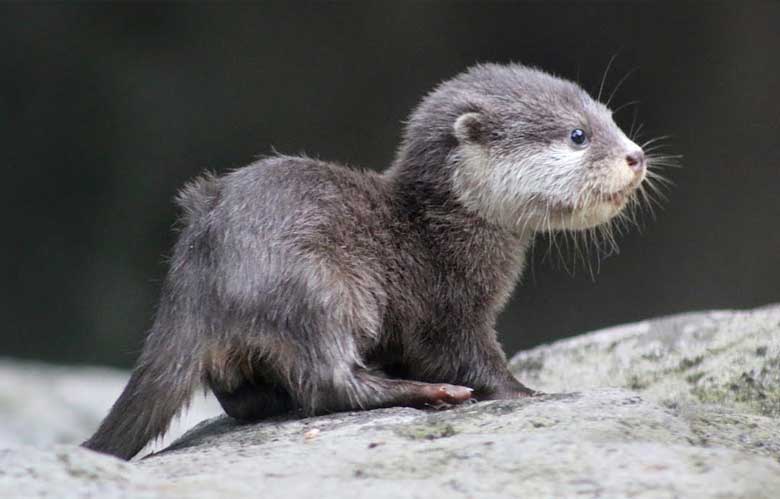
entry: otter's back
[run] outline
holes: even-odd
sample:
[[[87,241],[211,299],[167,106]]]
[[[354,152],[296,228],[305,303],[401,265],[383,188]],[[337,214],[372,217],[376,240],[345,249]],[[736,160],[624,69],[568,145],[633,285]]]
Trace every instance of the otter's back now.
[[[315,309],[331,308],[331,300],[360,302],[365,308],[367,297],[381,294],[381,264],[376,257],[378,249],[387,241],[390,209],[383,177],[376,174],[353,170],[334,164],[306,158],[276,157],[263,160],[220,177],[206,176],[187,187],[178,198],[185,212],[185,237],[199,241],[190,250],[208,253],[210,286],[219,301],[227,307],[291,316],[304,313],[289,307],[304,307],[308,313]],[[379,314],[377,303],[367,307]],[[317,297],[318,303],[313,303],[304,297]]]

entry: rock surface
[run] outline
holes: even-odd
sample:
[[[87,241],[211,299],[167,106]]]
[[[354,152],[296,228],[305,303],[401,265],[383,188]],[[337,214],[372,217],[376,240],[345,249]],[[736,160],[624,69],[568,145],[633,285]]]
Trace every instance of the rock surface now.
[[[530,385],[554,394],[522,400],[484,402],[437,412],[398,408],[241,425],[224,416],[203,422],[166,449],[143,460],[128,463],[63,444],[46,448],[18,447],[0,450],[0,497],[131,497],[135,498],[300,497],[694,497],[776,497],[780,488],[780,399],[780,305],[747,312],[708,312],[655,320],[592,333],[518,354],[511,363],[518,375]]]
[[[0,358],[0,449],[16,445],[46,446],[56,444],[72,444],[82,442],[91,435],[123,389],[129,377],[129,372],[116,369],[97,367],[54,366],[35,362],[26,362]],[[162,448],[203,419],[222,414],[221,408],[211,397],[205,398],[199,395],[194,398],[192,406],[175,422],[166,438],[149,446],[148,451]]]
[[[667,403],[709,403],[749,414],[778,418],[780,414],[780,304],[743,312],[725,311],[690,313],[615,327],[557,342],[516,354],[510,363],[513,372],[529,386],[548,392],[574,391],[606,386],[627,388]]]

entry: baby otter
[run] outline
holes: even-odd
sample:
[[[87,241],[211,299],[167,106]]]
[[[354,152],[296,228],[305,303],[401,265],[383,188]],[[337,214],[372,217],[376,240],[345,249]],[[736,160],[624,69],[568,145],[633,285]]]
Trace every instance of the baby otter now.
[[[85,447],[128,459],[165,431],[174,415],[188,402],[195,387],[203,383],[211,389],[228,415],[247,422],[298,409],[308,415],[392,406],[439,406],[467,401],[530,396],[534,393],[510,373],[493,325],[523,271],[524,255],[536,231],[586,229],[608,221],[622,210],[646,175],[645,153],[614,124],[610,110],[573,83],[524,65],[478,65],[435,88],[410,116],[395,162],[382,175],[302,157],[274,156],[219,177],[205,175],[184,188],[176,200],[183,210],[181,231],[162,290],[158,312],[128,385]]]

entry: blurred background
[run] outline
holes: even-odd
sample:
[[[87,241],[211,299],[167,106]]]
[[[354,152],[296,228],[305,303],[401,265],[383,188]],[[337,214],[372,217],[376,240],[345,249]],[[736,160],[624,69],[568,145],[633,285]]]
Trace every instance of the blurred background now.
[[[426,91],[474,63],[521,61],[576,80],[595,95],[610,58],[617,55],[605,82],[607,96],[627,73],[637,67],[615,94],[612,107],[640,100],[617,115],[627,129],[636,114],[647,138],[669,134],[668,153],[684,155],[682,168],[664,172],[675,183],[657,215],[619,238],[621,253],[592,263],[595,276],[566,249],[561,257],[543,240],[537,245],[529,271],[498,325],[508,352],[605,326],[694,309],[751,307],[780,300],[780,4],[776,2],[704,3],[510,3],[362,2],[353,4],[33,4],[0,4],[0,153],[3,225],[0,356],[68,363],[130,366],[152,319],[177,212],[170,200],[185,181],[207,169],[219,172],[244,165],[273,148],[380,170],[391,163],[405,117]]]

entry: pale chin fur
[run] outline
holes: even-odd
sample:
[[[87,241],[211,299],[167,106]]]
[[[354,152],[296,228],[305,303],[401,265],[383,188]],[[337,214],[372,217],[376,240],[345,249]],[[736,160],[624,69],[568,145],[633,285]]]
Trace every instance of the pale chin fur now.
[[[606,223],[622,211],[633,191],[645,177],[637,179],[622,158],[585,168],[582,164],[584,151],[561,145],[536,152],[494,158],[485,147],[477,144],[461,144],[451,158],[455,164],[451,171],[454,191],[463,205],[489,221],[510,229],[522,231],[584,230]],[[637,146],[624,136],[627,150]],[[617,193],[622,193],[619,199],[608,199]]]

